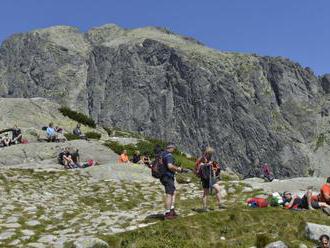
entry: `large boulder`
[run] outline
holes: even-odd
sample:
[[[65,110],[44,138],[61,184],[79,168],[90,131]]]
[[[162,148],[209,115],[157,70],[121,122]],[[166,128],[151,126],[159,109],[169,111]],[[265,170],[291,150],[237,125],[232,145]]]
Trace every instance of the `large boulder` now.
[[[308,239],[315,240],[313,241],[318,241],[320,236],[324,234],[330,236],[330,226],[325,225],[321,225],[312,223],[306,223],[305,229],[305,233]]]
[[[277,242],[273,242],[265,246],[265,248],[287,248],[288,246],[282,241],[275,241]]]
[[[89,159],[93,159],[102,164],[116,161],[118,156],[112,151],[100,143],[95,141],[76,140],[63,143],[35,143],[14,145],[9,147],[0,148],[0,165],[4,166],[28,164],[35,168],[39,164],[44,165],[43,161],[47,161],[47,164],[51,164],[57,166],[57,157],[59,153],[63,148],[67,147],[71,147],[79,150],[81,161],[85,161]]]

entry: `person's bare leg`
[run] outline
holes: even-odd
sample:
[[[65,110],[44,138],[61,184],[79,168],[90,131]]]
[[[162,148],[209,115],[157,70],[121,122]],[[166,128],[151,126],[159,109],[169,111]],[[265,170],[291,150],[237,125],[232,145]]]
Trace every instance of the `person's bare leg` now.
[[[171,204],[170,208],[173,209],[174,209],[175,202],[176,192],[175,190],[173,194],[171,197]]]
[[[216,195],[217,203],[220,208],[221,205],[221,195],[220,193],[221,189],[219,184],[214,184],[213,187],[216,191]]]
[[[207,188],[205,189],[204,187],[203,192],[202,200],[203,208],[206,209],[207,207],[207,200],[209,193],[209,189]]]
[[[309,189],[306,193],[307,203],[308,203],[308,207],[310,210],[314,210],[314,208],[312,206],[311,201],[312,193]]]
[[[166,194],[166,198],[165,203],[166,210],[170,210],[172,203],[173,195],[169,194]]]

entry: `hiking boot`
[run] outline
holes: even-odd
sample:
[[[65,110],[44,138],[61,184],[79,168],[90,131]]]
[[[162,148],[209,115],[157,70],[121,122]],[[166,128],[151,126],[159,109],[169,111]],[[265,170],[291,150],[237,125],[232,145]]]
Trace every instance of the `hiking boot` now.
[[[176,218],[176,216],[174,216],[172,212],[167,212],[166,214],[165,212],[164,219],[167,220],[171,220]]]
[[[170,212],[173,216],[177,217],[178,216],[175,210],[176,209],[171,209]]]
[[[328,207],[326,208],[322,208],[322,210],[325,214],[330,215],[330,208]]]

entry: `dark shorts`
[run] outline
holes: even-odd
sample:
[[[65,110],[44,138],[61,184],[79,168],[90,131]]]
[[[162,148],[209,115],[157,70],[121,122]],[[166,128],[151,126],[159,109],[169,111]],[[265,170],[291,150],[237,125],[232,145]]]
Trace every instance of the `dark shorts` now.
[[[320,207],[319,202],[317,201],[313,201],[312,200],[311,205],[314,209],[319,209]]]
[[[173,195],[175,191],[176,190],[174,181],[174,177],[167,176],[163,176],[160,180],[160,182],[164,185],[166,194],[168,194]]]
[[[301,201],[298,207],[298,208],[307,209],[308,209],[309,206],[308,205],[307,197],[305,194],[301,199]]]
[[[201,177],[201,181],[203,189],[209,189],[210,187],[210,186],[212,187],[215,183],[216,185],[217,181],[215,178],[210,184],[210,180],[202,179]]]

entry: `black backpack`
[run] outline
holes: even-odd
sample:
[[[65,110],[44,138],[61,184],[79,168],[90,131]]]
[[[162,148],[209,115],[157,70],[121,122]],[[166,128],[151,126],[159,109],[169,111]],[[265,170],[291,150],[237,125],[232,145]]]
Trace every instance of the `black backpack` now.
[[[211,178],[215,178],[219,177],[221,169],[221,167],[218,163],[214,162],[212,163],[202,164],[199,169],[199,173],[198,173],[201,178],[205,180],[210,180]]]
[[[154,161],[152,162],[151,167],[151,173],[154,178],[160,179],[167,171],[166,164],[165,166],[164,160],[168,155],[169,154],[165,154],[165,156],[162,152],[160,155],[156,157]]]

